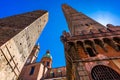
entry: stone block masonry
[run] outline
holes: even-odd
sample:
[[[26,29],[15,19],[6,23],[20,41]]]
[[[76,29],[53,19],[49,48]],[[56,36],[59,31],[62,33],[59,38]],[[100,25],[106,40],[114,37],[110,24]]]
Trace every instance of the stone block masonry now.
[[[13,16],[1,19],[0,20],[0,64],[0,70],[1,80],[17,80],[18,77],[26,61],[26,60],[30,54],[32,50],[35,45],[35,44],[48,20],[48,12],[46,11],[37,10],[37,11],[30,12],[23,14]]]

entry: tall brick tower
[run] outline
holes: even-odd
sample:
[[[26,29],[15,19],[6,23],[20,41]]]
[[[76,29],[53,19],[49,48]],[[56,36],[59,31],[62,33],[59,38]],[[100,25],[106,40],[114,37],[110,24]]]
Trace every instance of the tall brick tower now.
[[[66,20],[67,21],[70,32],[63,32],[63,34],[61,37],[62,43],[63,41],[64,46],[66,61],[67,76],[67,80],[119,80],[120,78],[120,26],[114,26],[110,24],[107,25],[107,27],[104,26],[88,17],[82,13],[77,11],[71,7],[65,4],[63,4],[62,7]]]
[[[0,20],[0,72],[1,80],[17,80],[18,77],[28,57],[33,49],[38,38],[42,31],[48,20],[48,12],[46,11],[38,10],[36,11],[30,12],[18,15],[8,17],[1,19]]]

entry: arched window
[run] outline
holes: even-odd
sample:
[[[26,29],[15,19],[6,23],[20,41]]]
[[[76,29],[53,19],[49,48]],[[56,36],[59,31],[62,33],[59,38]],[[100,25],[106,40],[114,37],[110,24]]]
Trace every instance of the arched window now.
[[[94,52],[91,48],[87,47],[86,49],[90,57],[92,57],[96,56]]]
[[[93,80],[120,80],[120,76],[117,72],[110,68],[106,66],[102,65],[97,65],[99,66],[96,66],[92,69],[91,74]]]

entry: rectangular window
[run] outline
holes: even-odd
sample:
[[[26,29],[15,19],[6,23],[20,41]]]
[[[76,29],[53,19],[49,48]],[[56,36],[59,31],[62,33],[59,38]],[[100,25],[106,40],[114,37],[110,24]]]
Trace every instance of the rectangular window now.
[[[51,65],[49,64],[51,63],[47,62],[47,66]]]
[[[35,68],[35,66],[32,66],[31,69],[30,73],[29,74],[29,75],[33,75]]]

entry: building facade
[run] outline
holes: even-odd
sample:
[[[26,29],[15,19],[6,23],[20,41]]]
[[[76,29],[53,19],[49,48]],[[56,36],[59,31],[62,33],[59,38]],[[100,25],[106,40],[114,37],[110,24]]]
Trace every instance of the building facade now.
[[[39,11],[35,11],[22,14],[8,17],[0,19],[0,78],[1,76],[0,80],[17,80],[22,69],[28,57],[33,49],[38,38],[42,31],[48,20],[48,13],[47,11],[37,10]],[[31,60],[31,62],[35,62],[33,61]]]
[[[24,66],[19,77],[19,80],[66,80],[66,67],[64,67],[52,68],[52,57],[50,53],[50,51],[46,51],[45,55],[43,56],[40,62],[33,62],[36,61],[37,57],[34,55],[38,54],[39,48],[39,46],[35,46],[37,47],[34,47],[34,49],[31,54],[28,58],[25,65]]]
[[[65,32],[64,30],[62,37],[61,35],[61,39],[64,45],[65,54],[66,60],[67,80],[119,80],[120,78],[120,26],[114,26],[110,24],[109,24],[106,26],[104,26],[90,18],[82,13],[77,11],[71,7],[65,4],[63,4],[62,7],[63,12],[65,16],[70,32]]]

